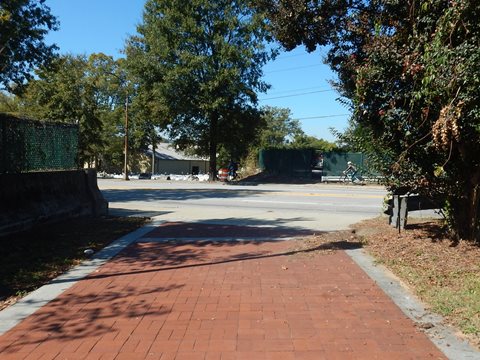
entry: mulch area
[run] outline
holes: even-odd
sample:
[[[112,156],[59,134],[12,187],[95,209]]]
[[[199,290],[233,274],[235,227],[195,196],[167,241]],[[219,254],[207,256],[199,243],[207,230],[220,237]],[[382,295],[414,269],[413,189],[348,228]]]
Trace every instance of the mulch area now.
[[[0,268],[0,310],[5,308],[15,303],[20,299],[60,275],[89,257],[84,251],[88,249],[97,251],[103,248],[113,241],[144,225],[148,219],[137,217],[108,217],[83,217],[67,219],[54,223],[40,224],[29,230],[0,237],[0,257],[2,261]]]
[[[416,268],[433,271],[445,279],[453,272],[465,273],[477,272],[480,268],[480,246],[465,241],[455,242],[449,236],[440,221],[416,221],[407,226],[406,230],[400,232],[387,224],[385,218],[378,218],[357,224],[354,228],[359,238],[367,240],[366,247],[371,254],[380,258],[385,262],[393,262],[399,258],[403,261],[408,263]],[[440,284],[432,278],[432,284]],[[442,280],[442,285],[448,285]]]

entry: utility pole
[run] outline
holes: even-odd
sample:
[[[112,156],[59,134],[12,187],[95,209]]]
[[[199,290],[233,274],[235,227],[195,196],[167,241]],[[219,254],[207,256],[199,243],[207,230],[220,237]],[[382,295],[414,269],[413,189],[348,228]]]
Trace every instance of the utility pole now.
[[[128,92],[126,92],[125,105],[125,125],[124,146],[124,180],[127,181],[129,180],[128,171]]]
[[[154,175],[155,167],[155,139],[153,139],[152,144],[152,176]]]
[[[113,76],[119,81],[119,88],[123,82],[125,89],[125,124],[124,129],[125,127],[124,142],[124,175],[123,180],[127,181],[131,179],[129,179],[128,170],[128,98],[129,98],[127,86],[127,79],[123,80],[122,77],[119,76],[112,72],[107,73]]]

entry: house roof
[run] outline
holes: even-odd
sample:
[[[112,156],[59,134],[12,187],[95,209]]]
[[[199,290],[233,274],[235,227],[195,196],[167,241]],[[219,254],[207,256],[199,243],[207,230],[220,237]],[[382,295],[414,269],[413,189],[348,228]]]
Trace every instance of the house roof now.
[[[155,158],[161,160],[206,160],[196,156],[191,155],[187,155],[183,152],[175,149],[173,145],[169,143],[159,143],[155,150]],[[150,149],[146,151],[146,155],[152,156],[152,150]]]

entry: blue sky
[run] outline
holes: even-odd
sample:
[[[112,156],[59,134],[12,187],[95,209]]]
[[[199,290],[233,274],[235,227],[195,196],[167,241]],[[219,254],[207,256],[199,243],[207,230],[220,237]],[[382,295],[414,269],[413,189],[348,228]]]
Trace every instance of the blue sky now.
[[[303,131],[309,135],[334,141],[334,137],[328,129],[332,127],[341,131],[348,125],[348,111],[337,100],[338,94],[332,90],[328,81],[334,79],[334,75],[327,66],[322,63],[322,56],[325,52],[320,49],[311,54],[306,53],[301,47],[291,52],[283,53],[274,61],[264,67],[265,80],[273,86],[268,93],[259,95],[261,105],[266,105],[289,108],[293,118],[300,119]],[[117,58],[122,56],[121,51],[128,36],[136,33],[136,26],[141,22],[144,0],[46,0],[46,4],[50,7],[52,12],[60,21],[60,31],[50,33],[47,38],[47,43],[56,43],[60,49],[60,53],[87,54],[102,52]]]

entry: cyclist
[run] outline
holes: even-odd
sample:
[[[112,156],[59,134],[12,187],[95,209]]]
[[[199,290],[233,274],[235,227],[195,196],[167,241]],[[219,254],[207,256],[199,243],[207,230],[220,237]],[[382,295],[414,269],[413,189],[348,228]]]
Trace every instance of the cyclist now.
[[[356,168],[352,162],[350,161],[347,162],[347,167],[343,172],[344,175],[349,177],[352,182],[354,182],[355,179],[357,179],[356,175],[358,170]]]
[[[238,164],[232,160],[230,160],[230,162],[228,166],[228,173],[230,180],[236,179],[237,176]]]

